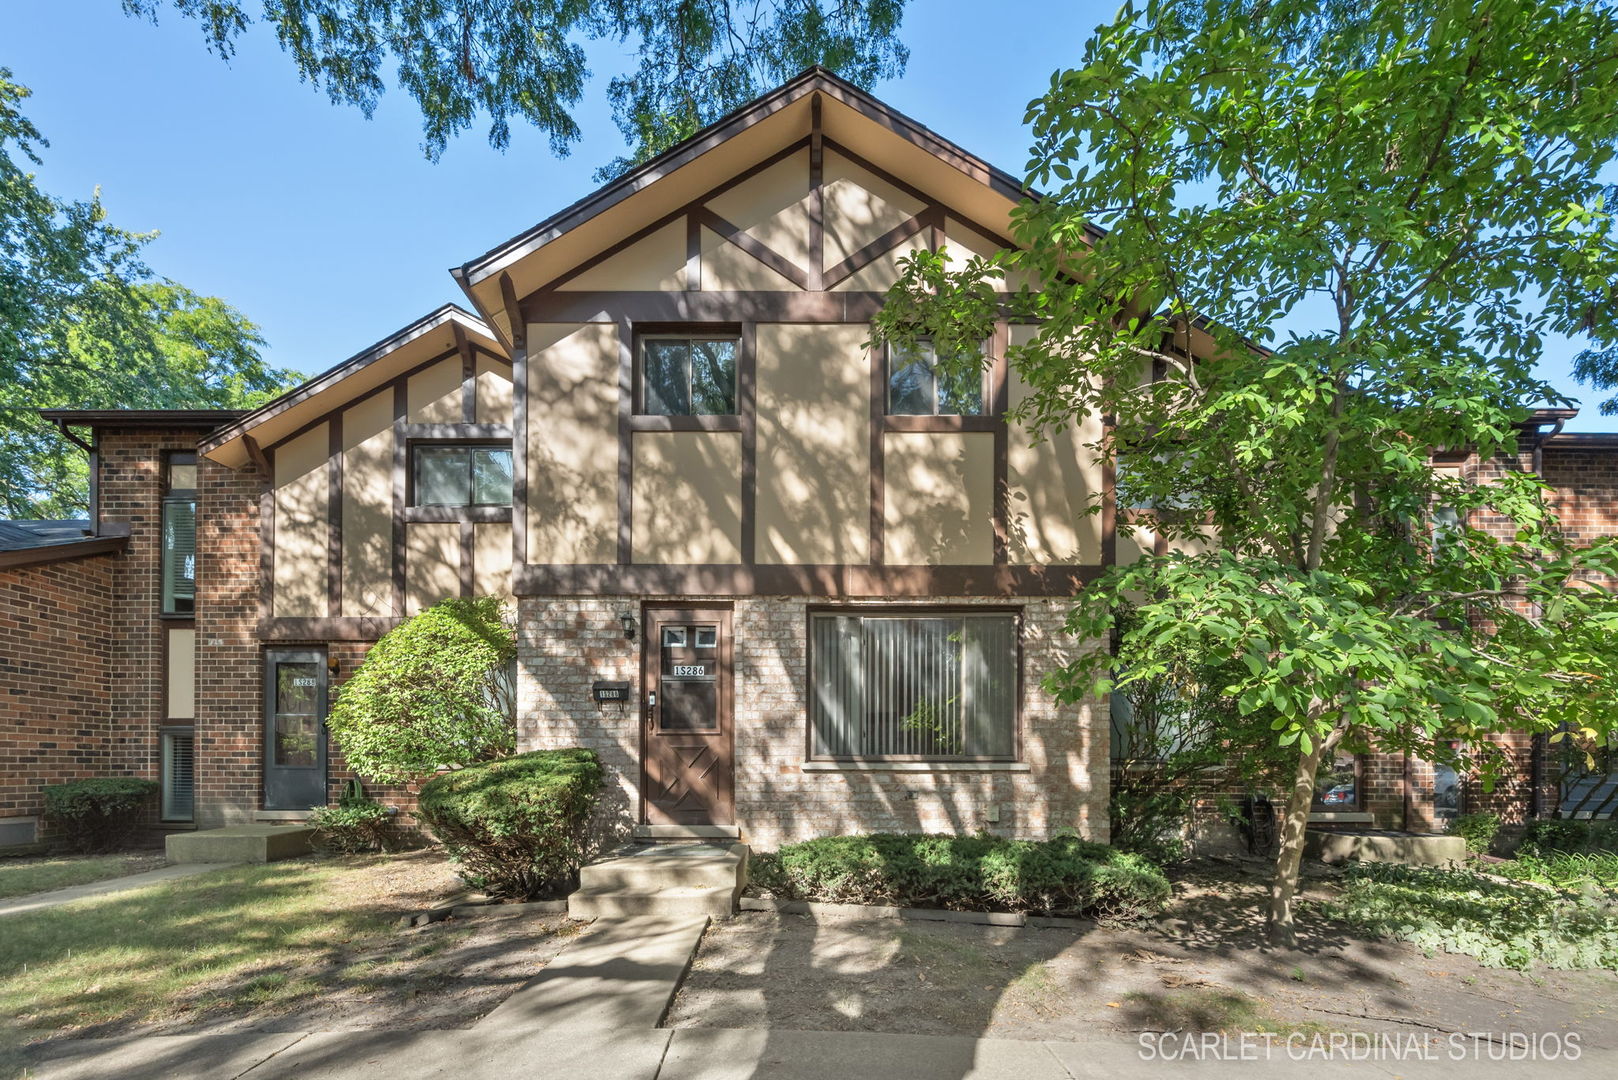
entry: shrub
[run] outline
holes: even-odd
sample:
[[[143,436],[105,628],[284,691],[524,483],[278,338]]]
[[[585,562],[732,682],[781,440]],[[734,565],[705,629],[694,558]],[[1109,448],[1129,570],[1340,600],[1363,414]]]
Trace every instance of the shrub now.
[[[308,822],[316,829],[310,841],[316,850],[328,854],[353,854],[365,852],[394,851],[401,845],[392,811],[386,805],[367,799],[341,802],[336,806],[314,808]]]
[[[516,641],[503,602],[494,596],[474,599],[451,598],[425,610],[382,637],[339,691],[326,725],[354,772],[379,782],[402,782],[508,755],[515,747],[512,680]]]
[[[159,785],[156,781],[131,778],[95,778],[44,787],[45,817],[60,830],[67,846],[82,852],[108,851],[123,845],[129,840],[145,819],[146,804],[158,793]]]
[[[986,911],[1085,914],[1118,921],[1154,913],[1167,901],[1171,887],[1160,870],[1142,857],[1068,836],[1045,841],[1011,840],[997,837],[906,834],[876,834],[822,838],[785,846],[776,854],[755,856],[750,872],[755,884],[787,899]]]
[[[1618,854],[1607,852],[1576,853],[1549,851],[1541,853],[1522,851],[1516,859],[1490,869],[1502,876],[1544,885],[1564,891],[1575,892],[1600,891],[1618,895]]]
[[[1590,851],[1599,852],[1618,852],[1618,822],[1563,819],[1543,819],[1531,822],[1526,828],[1521,851],[1528,854],[1551,852],[1573,853]]]
[[[422,787],[416,814],[449,851],[467,882],[495,896],[522,899],[559,892],[570,884],[587,853],[588,823],[601,783],[602,771],[596,754],[588,748],[535,751],[437,776]]]
[[[1502,819],[1495,813],[1472,813],[1457,816],[1450,825],[1450,832],[1464,838],[1468,854],[1479,855],[1488,853],[1500,829]]]
[[[1551,889],[1497,881],[1471,871],[1407,866],[1383,863],[1357,863],[1346,868],[1340,899],[1325,906],[1325,912],[1373,934],[1410,941],[1429,951],[1439,950],[1470,955],[1486,966],[1526,969],[1536,963],[1561,969],[1598,968],[1618,970],[1618,906],[1599,897],[1567,895]]]

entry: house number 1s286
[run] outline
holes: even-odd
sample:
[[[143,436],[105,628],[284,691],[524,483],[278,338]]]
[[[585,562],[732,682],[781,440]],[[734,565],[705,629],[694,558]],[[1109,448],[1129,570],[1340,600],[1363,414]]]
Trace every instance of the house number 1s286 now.
[[[705,665],[673,665],[672,675],[676,677],[700,677],[705,676],[706,670]]]

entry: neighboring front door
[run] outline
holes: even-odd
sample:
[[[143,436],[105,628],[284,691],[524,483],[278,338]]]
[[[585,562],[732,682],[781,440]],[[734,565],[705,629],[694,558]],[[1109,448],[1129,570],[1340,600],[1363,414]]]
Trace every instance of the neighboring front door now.
[[[276,649],[266,653],[264,704],[265,708],[264,785],[266,810],[304,810],[326,804],[326,741],[325,724],[328,690],[326,658],[323,651],[307,649]]]
[[[653,825],[728,825],[734,823],[731,611],[722,609],[696,610],[647,609],[645,619],[643,726],[642,801],[644,820]]]

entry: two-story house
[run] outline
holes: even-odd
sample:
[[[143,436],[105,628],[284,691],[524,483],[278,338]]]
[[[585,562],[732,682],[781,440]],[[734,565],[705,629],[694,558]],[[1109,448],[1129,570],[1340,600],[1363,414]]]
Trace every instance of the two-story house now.
[[[0,583],[39,617],[0,630],[0,643],[62,638],[18,665],[0,757],[35,779],[0,791],[0,823],[37,813],[37,783],[100,771],[160,777],[166,820],[207,825],[297,817],[328,799],[342,770],[322,730],[331,695],[382,633],[446,595],[504,594],[518,618],[519,747],[594,746],[610,770],[608,805],[627,831],[745,836],[759,847],[824,833],[882,829],[1108,836],[1108,703],[1058,704],[1040,678],[1078,650],[1106,647],[1062,634],[1067,599],[1135,544],[1118,542],[1110,473],[1096,452],[1098,421],[1036,441],[1005,414],[1024,392],[1003,354],[1028,326],[997,325],[979,387],[941,385],[927,357],[869,347],[869,324],[908,251],[943,248],[956,261],[1004,247],[1020,183],[829,73],[814,69],[451,273],[475,313],[447,305],[250,414],[51,412],[66,431],[91,433],[93,520],[0,565]],[[52,606],[84,606],[71,627],[49,626]]]

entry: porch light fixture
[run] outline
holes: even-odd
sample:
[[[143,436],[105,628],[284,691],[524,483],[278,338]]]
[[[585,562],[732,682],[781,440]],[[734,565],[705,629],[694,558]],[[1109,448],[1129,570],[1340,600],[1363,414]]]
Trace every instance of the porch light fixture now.
[[[625,610],[619,614],[619,619],[624,631],[625,640],[633,640],[636,634],[636,622],[632,611]]]

